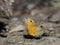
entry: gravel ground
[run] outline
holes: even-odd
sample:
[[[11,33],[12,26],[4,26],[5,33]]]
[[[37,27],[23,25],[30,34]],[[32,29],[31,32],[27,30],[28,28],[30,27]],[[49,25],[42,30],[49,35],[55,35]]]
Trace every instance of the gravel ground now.
[[[60,45],[60,38],[54,37],[55,36],[51,37],[53,36],[43,37],[40,39],[26,39],[22,36],[22,32],[15,32],[11,34],[9,34],[11,35],[7,37],[7,39],[2,38],[4,39],[2,42],[2,43],[0,43],[2,45]],[[1,38],[1,40],[2,40],[2,39]],[[4,42],[5,43],[3,43],[3,42]]]

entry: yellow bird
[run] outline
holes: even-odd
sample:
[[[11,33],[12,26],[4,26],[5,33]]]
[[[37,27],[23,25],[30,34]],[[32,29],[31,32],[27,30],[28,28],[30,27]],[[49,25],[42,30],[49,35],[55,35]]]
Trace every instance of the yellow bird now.
[[[44,31],[44,27],[41,25],[34,22],[34,20],[29,17],[26,19],[25,18],[25,22],[27,26],[27,31],[26,29],[27,32],[26,33],[35,37],[39,37],[43,35]]]

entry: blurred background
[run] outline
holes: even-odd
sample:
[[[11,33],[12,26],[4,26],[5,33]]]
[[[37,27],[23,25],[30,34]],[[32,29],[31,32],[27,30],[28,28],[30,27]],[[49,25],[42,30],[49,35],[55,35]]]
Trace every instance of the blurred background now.
[[[0,45],[16,45],[14,44],[19,45],[24,45],[22,44],[26,45],[30,45],[29,44],[33,45],[37,45],[37,43],[40,45],[46,45],[44,44],[49,45],[59,45],[60,43],[60,0],[0,0],[0,38],[1,42],[0,40]],[[26,19],[27,17],[31,17],[35,20],[34,21],[42,22],[40,23],[47,29],[46,33],[51,36],[49,37],[44,38],[46,37],[44,37],[40,40],[41,39],[37,40],[32,39],[30,40],[22,38],[21,37],[22,37],[21,34],[22,36],[21,32],[19,33],[20,32],[15,32],[16,31],[20,31],[20,28],[22,31],[24,28],[24,22],[23,22],[25,17]],[[20,43],[21,39],[22,39],[22,43]],[[14,33],[9,34],[11,33],[9,32],[14,32]],[[42,40],[47,40],[43,42],[42,41]],[[3,37],[7,37],[8,38],[3,38]],[[16,41],[11,41],[11,40],[15,40]],[[56,43],[54,43],[55,40]],[[43,43],[38,43],[41,42]],[[17,37],[18,35],[18,39]],[[20,26],[22,27],[19,27]],[[25,40],[25,43],[24,41]]]

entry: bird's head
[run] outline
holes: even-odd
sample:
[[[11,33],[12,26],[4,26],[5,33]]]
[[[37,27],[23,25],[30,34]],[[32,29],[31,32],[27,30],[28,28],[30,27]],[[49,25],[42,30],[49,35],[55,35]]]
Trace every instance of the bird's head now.
[[[28,18],[24,18],[26,19],[24,20],[27,25],[33,25],[34,20],[29,17]]]

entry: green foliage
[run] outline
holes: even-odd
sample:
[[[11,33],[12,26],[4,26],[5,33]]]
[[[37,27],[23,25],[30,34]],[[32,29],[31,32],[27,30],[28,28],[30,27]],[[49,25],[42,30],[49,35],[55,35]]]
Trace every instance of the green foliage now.
[[[57,3],[59,2],[56,0],[51,0],[53,1],[49,2],[48,6],[49,4],[49,6],[53,6]],[[59,1],[60,1],[60,0],[59,0]]]

